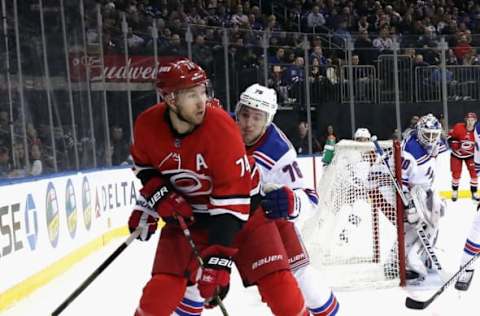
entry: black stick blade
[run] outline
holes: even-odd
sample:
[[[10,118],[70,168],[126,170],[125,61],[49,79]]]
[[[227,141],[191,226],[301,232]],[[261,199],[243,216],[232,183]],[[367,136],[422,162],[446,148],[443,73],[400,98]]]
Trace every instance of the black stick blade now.
[[[426,307],[430,305],[430,303],[434,300],[430,299],[426,301],[420,301],[407,297],[406,300],[405,304],[407,308],[419,310],[425,309]]]

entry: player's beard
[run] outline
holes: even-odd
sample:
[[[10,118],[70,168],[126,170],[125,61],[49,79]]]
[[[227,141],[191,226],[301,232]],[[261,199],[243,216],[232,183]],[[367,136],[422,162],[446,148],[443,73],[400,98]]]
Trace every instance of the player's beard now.
[[[195,113],[191,115],[186,115],[182,109],[182,108],[177,107],[177,109],[173,111],[179,120],[190,125],[192,129],[202,123],[204,118],[205,112],[200,116]]]

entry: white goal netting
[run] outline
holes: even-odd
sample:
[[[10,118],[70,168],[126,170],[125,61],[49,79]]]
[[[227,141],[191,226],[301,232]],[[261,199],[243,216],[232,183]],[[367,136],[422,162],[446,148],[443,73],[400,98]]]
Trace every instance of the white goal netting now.
[[[343,140],[336,145],[334,158],[330,165],[325,168],[317,188],[320,199],[318,212],[306,222],[302,230],[305,243],[310,255],[313,266],[320,270],[330,286],[338,288],[381,287],[398,286],[401,280],[400,257],[399,249],[403,249],[403,238],[398,238],[397,221],[398,214],[395,188],[386,168],[375,154],[373,143],[365,143]],[[394,175],[396,165],[392,140],[379,142],[386,154],[391,169]]]

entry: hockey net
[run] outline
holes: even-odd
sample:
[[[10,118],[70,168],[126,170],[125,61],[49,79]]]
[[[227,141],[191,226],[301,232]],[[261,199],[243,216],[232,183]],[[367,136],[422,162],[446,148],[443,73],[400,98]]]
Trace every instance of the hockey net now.
[[[305,243],[314,267],[321,271],[329,285],[335,288],[352,289],[363,287],[384,287],[404,285],[404,274],[403,207],[398,197],[392,180],[384,164],[375,155],[373,142],[363,143],[342,139],[335,147],[335,155],[330,165],[326,167],[317,187],[320,199],[318,212],[306,222],[302,230]],[[389,165],[398,180],[400,173],[400,155],[398,142],[388,141],[379,141],[384,151]]]

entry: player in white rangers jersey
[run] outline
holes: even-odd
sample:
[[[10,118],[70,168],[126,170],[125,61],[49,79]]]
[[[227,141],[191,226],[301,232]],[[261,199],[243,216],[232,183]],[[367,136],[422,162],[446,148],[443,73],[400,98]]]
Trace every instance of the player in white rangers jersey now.
[[[297,160],[296,151],[282,131],[272,122],[277,109],[277,99],[275,91],[260,85],[254,84],[246,89],[242,94],[236,108],[236,117],[242,136],[247,147],[247,154],[252,154],[261,172],[266,194],[263,204],[269,218],[286,218],[298,225],[313,214],[317,209],[318,197],[314,189],[308,187]],[[298,240],[300,236],[293,223],[288,221],[280,220],[276,221],[288,252],[290,266],[298,282],[304,296],[307,305],[312,315],[336,315],[339,305],[333,293],[321,280],[316,270],[309,265],[309,259],[306,251]]]
[[[415,131],[408,136],[404,141],[402,145],[402,182],[403,190],[410,199],[410,204],[405,211],[407,222],[405,226],[405,239],[407,266],[407,279],[419,281],[423,280],[427,274],[430,266],[429,260],[425,251],[416,233],[417,225],[422,225],[429,239],[431,245],[435,245],[438,232],[439,219],[445,213],[445,203],[439,196],[432,186],[435,178],[436,168],[436,159],[439,154],[446,151],[447,147],[444,141],[440,138],[442,130],[441,125],[435,116],[429,114],[421,117],[417,123]],[[413,204],[412,194],[416,196],[426,207],[420,208]]]
[[[469,234],[467,237],[464,248],[463,255],[461,261],[462,266],[466,264],[474,256],[479,255],[480,251],[480,202],[477,206],[477,213],[472,223]],[[455,285],[456,289],[464,291],[468,290],[473,277],[474,272],[474,268],[470,267],[460,276]],[[475,146],[474,159],[476,172],[480,177],[480,122],[478,120],[474,130]]]

